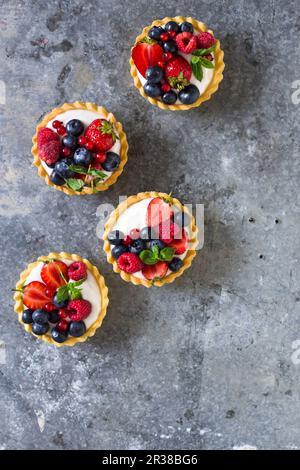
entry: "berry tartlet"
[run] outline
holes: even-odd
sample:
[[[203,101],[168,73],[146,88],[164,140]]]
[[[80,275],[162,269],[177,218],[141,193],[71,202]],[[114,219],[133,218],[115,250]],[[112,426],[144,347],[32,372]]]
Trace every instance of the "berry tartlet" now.
[[[174,18],[167,17],[161,20],[154,21],[151,26],[145,27],[142,33],[136,39],[135,44],[131,51],[130,66],[134,83],[140,94],[152,104],[164,109],[175,110],[186,110],[198,106],[203,102],[209,100],[211,96],[217,89],[223,77],[222,73],[225,66],[223,60],[224,54],[220,47],[220,43],[214,36],[212,31],[207,29],[203,23],[192,18],[178,16]]]
[[[104,246],[108,262],[113,265],[113,269],[126,281],[147,287],[164,285],[172,282],[188,268],[196,254],[197,240],[197,229],[194,218],[185,207],[176,199],[164,193],[146,192],[129,197],[116,208],[110,216],[105,226],[105,231],[103,236]]]
[[[59,346],[67,345],[72,346],[79,342],[83,342],[89,337],[93,336],[102,323],[105,316],[108,304],[108,291],[103,278],[96,267],[87,260],[76,255],[63,252],[61,253],[51,253],[47,256],[40,257],[36,262],[29,264],[26,270],[21,273],[20,278],[16,286],[14,298],[15,302],[15,310],[18,315],[19,322],[23,324],[26,331],[47,342]]]
[[[108,112],[103,108],[91,103],[74,102],[66,104],[53,110],[49,114],[45,115],[37,127],[33,140],[32,153],[34,157],[34,165],[38,167],[38,174],[45,179],[47,184],[69,195],[82,195],[91,194],[108,189],[118,178],[122,172],[127,160],[128,143],[121,124],[117,122],[113,114]]]

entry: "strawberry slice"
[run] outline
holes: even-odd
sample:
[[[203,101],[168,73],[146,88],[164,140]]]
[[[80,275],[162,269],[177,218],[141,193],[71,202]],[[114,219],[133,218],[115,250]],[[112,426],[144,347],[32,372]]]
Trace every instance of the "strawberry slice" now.
[[[159,61],[161,61],[163,57],[164,52],[162,48],[159,44],[155,43],[140,42],[133,48],[132,52],[132,56],[134,63],[136,67],[143,77],[145,77],[146,71],[148,68],[157,65]]]
[[[178,254],[183,254],[187,249],[189,241],[187,232],[183,228],[182,233],[182,238],[180,239],[175,239],[171,241],[172,242],[167,245],[175,249],[175,254],[180,255]]]
[[[41,271],[41,277],[44,283],[48,286],[52,287],[56,289],[66,284],[69,279],[68,272],[68,266],[60,260],[56,260],[48,263],[45,263]]]
[[[164,277],[167,272],[168,268],[168,264],[167,263],[162,261],[158,261],[156,264],[152,265],[144,265],[143,270],[142,268],[142,273],[147,280],[160,279]]]
[[[47,295],[46,296],[46,292],[47,286],[39,281],[33,281],[24,287],[23,294],[23,304],[30,309],[34,310],[42,308],[53,299]]]
[[[157,226],[163,222],[171,219],[172,215],[172,210],[168,203],[162,199],[157,197],[151,200],[147,207],[146,222],[147,226],[153,227]]]

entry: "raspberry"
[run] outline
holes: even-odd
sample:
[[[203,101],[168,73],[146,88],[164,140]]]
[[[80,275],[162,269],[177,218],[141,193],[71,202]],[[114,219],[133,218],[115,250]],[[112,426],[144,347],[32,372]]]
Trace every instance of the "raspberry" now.
[[[129,253],[125,253],[121,254],[117,261],[117,262],[119,269],[128,273],[134,273],[141,270],[143,268],[143,264],[140,259],[136,254],[127,252]]]
[[[208,32],[203,32],[199,34],[197,40],[199,49],[200,48],[207,49],[213,46],[215,42],[215,39],[213,35]]]
[[[61,152],[61,143],[58,141],[53,140],[49,142],[44,144],[39,147],[39,155],[40,159],[46,162],[46,164],[51,165],[55,163],[59,159]]]
[[[38,131],[37,139],[37,143],[38,147],[39,148],[48,143],[51,141],[55,141],[59,142],[59,137],[54,131],[49,128],[43,128]]]
[[[82,279],[86,279],[87,275],[87,271],[86,266],[83,262],[79,261],[77,262],[73,262],[68,268],[68,272],[69,278],[75,281],[78,281]]]
[[[92,307],[90,302],[86,300],[82,299],[77,299],[75,300],[71,300],[68,304],[68,310],[70,310],[69,317],[72,321],[79,321],[83,320],[89,316]]]
[[[172,242],[175,238],[179,238],[180,233],[180,229],[178,225],[173,223],[174,222],[165,221],[159,225],[159,239],[163,241],[163,242],[167,244]]]
[[[197,37],[191,33],[188,32],[184,32],[179,34],[176,36],[176,42],[179,50],[184,53],[186,54],[190,54],[196,50],[197,48]]]

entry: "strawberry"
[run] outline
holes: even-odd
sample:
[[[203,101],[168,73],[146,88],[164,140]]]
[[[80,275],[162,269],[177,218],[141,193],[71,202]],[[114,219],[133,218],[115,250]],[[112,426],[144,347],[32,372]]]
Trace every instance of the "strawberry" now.
[[[178,254],[183,254],[187,249],[189,241],[187,232],[183,229],[182,232],[182,238],[178,239],[178,238],[171,241],[168,245],[169,246],[175,249],[175,254],[180,255]]]
[[[40,159],[44,161],[46,164],[51,165],[55,163],[59,158],[61,153],[61,149],[62,147],[60,142],[55,140],[52,140],[40,146],[38,150]]]
[[[60,260],[55,260],[44,264],[41,271],[41,277],[44,283],[48,286],[52,287],[56,289],[64,285],[68,282],[69,278],[68,271],[68,266]]]
[[[199,34],[197,40],[199,49],[207,49],[213,46],[215,42],[215,39],[213,35],[208,32],[203,32]]]
[[[48,303],[53,299],[46,294],[47,286],[39,281],[33,281],[24,287],[23,292],[23,304],[27,307],[32,310],[40,309],[44,307]]]
[[[161,198],[157,197],[151,200],[147,207],[146,222],[147,226],[154,227],[167,220],[170,220],[172,212],[170,207],[168,203]]]
[[[92,307],[91,303],[87,300],[81,299],[77,299],[75,300],[71,300],[68,304],[69,318],[73,321],[81,321],[85,319],[91,312]]]
[[[150,67],[158,65],[158,62],[163,60],[163,56],[164,52],[161,46],[157,43],[153,42],[150,38],[147,42],[141,42],[136,45],[132,50],[132,58],[136,67],[142,76],[145,78],[146,70]]]
[[[117,136],[114,129],[113,124],[108,121],[104,119],[96,119],[88,126],[85,132],[84,137],[90,142],[94,144],[94,152],[105,152],[112,148],[118,137]]]
[[[176,43],[180,51],[186,54],[190,54],[196,50],[197,48],[197,36],[196,36],[189,32],[182,32],[176,36]]]
[[[165,70],[165,76],[172,88],[174,88],[178,90],[182,90],[184,88],[188,85],[192,74],[192,70],[190,64],[181,56],[177,56],[170,60],[167,64]]]
[[[163,241],[163,242],[167,244],[171,243],[174,239],[178,239],[180,233],[180,229],[178,225],[174,223],[169,221],[165,221],[159,225],[159,239]]]
[[[45,144],[46,144],[51,141],[58,141],[59,143],[59,137],[56,132],[49,128],[43,128],[38,131],[37,139],[37,143],[38,147],[39,148]]]
[[[162,261],[158,261],[156,264],[152,265],[145,265],[142,270],[142,273],[146,279],[150,280],[159,279],[163,278],[167,272],[168,268],[168,264],[167,263]]]
[[[143,268],[143,264],[139,257],[136,254],[127,252],[122,254],[118,258],[117,262],[119,269],[128,273],[134,273],[139,271]]]

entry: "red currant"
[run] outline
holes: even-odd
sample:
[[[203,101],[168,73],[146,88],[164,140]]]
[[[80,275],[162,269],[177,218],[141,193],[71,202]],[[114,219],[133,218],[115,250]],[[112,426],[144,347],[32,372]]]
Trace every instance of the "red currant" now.
[[[162,68],[166,67],[165,66],[165,62],[161,60],[160,59],[157,63],[158,66]]]
[[[96,153],[94,158],[95,158],[96,161],[100,163],[104,163],[106,160],[106,153]]]
[[[52,127],[55,129],[57,129],[62,126],[62,122],[58,121],[59,120],[54,120],[52,124]]]
[[[129,236],[134,240],[138,239],[140,235],[140,230],[136,228],[132,229],[129,233]]]
[[[170,30],[169,32],[168,30],[168,34],[170,38],[174,39],[176,36],[176,32],[174,30]]]
[[[58,330],[63,331],[67,331],[67,330],[69,326],[68,322],[64,320],[60,320],[57,324],[57,326]]]
[[[126,235],[123,240],[123,244],[126,246],[129,246],[131,244],[132,240],[132,238],[128,235]]]
[[[65,135],[66,133],[66,128],[62,125],[60,125],[57,130],[57,133],[61,136]]]
[[[166,62],[172,59],[173,58],[173,54],[170,52],[166,52],[163,54],[163,58]]]
[[[66,310],[63,308],[62,308],[58,311],[58,315],[61,320],[65,320],[66,319],[68,315]]]
[[[92,151],[94,147],[94,144],[91,142],[89,141],[85,143],[84,146],[87,150]]]
[[[164,93],[169,92],[171,90],[171,86],[167,83],[166,83],[162,85],[161,88]]]
[[[207,60],[212,61],[213,61],[213,57],[212,54],[208,53],[210,54],[208,54],[204,56]]]
[[[46,305],[45,303],[44,310],[46,310],[48,312],[52,311],[56,309],[55,305],[51,303],[47,303]]]
[[[67,147],[64,147],[62,150],[62,154],[66,157],[70,156],[71,154],[71,149]]]
[[[55,292],[55,290],[51,288],[46,288],[45,291],[45,295],[50,298],[52,298],[54,296]]]
[[[163,33],[160,35],[160,39],[164,42],[168,41],[169,37],[168,33]]]
[[[78,143],[80,146],[84,146],[86,143],[87,142],[85,137],[83,136],[81,136],[80,138],[79,136]]]

